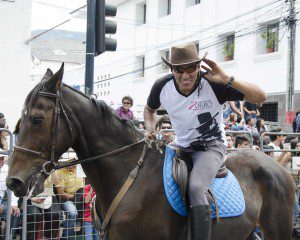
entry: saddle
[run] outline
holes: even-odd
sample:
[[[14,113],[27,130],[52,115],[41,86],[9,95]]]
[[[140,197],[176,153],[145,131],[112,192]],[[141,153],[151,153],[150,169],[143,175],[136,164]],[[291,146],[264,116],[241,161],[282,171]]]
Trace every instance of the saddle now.
[[[180,190],[182,199],[186,203],[186,192],[188,181],[189,172],[191,171],[192,167],[188,157],[182,153],[180,149],[175,149],[176,153],[173,159],[173,164],[172,173],[174,180],[178,185]],[[215,178],[223,178],[227,177],[228,173],[228,170],[226,166],[226,162],[224,162],[221,166]]]

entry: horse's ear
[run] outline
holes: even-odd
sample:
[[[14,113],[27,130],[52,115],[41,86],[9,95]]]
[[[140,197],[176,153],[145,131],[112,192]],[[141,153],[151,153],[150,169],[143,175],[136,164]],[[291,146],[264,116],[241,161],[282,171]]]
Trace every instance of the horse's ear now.
[[[42,76],[41,82],[47,80],[53,76],[53,72],[48,68],[46,72],[43,77]]]
[[[56,92],[55,93],[60,90],[61,85],[63,77],[64,69],[64,63],[62,63],[61,67],[48,81],[48,90],[52,92]]]
[[[20,118],[17,123],[13,132],[13,134],[18,134],[20,129],[21,118]]]

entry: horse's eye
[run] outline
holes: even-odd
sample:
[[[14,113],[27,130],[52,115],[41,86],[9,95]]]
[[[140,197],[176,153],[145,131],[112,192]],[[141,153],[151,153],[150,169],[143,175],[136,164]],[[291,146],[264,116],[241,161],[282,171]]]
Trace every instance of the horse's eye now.
[[[33,122],[34,124],[38,124],[42,123],[42,122],[44,118],[42,117],[33,117]]]

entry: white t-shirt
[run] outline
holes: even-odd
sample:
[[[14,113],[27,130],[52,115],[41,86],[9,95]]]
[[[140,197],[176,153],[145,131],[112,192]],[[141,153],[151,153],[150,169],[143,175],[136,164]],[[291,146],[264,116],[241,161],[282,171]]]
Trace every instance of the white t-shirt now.
[[[226,138],[223,123],[223,105],[226,101],[241,100],[244,98],[244,94],[233,88],[222,84],[212,83],[203,78],[199,82],[199,83],[188,96],[184,96],[178,89],[172,74],[171,74],[159,79],[154,83],[147,101],[148,106],[153,109],[157,109],[162,105],[169,114],[176,137],[174,141],[176,145],[183,147],[188,147],[190,143],[198,140],[205,141],[216,139],[218,139],[225,144]]]
[[[281,150],[281,148],[273,143],[274,142],[269,143],[268,145],[273,147],[275,151],[276,150]],[[279,156],[281,155],[281,152],[274,152],[274,156],[278,157]]]
[[[0,196],[2,200],[5,194],[6,189],[7,191],[6,182],[6,178],[8,174],[8,165],[4,164],[2,168],[0,170]],[[14,194],[12,191],[12,200],[11,205],[13,206],[17,206],[18,199]]]

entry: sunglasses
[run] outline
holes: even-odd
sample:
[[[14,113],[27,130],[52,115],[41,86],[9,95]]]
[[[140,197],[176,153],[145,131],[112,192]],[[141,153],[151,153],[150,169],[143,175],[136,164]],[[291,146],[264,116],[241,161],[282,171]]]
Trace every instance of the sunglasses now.
[[[173,67],[173,68],[176,73],[183,74],[184,72],[191,73],[195,71],[196,71],[196,70],[198,66],[198,64],[194,64],[196,65],[190,65],[186,67]]]
[[[172,129],[172,127],[170,126],[165,126],[161,127],[161,129]]]
[[[123,105],[130,105],[132,103],[128,102],[123,102]]]

